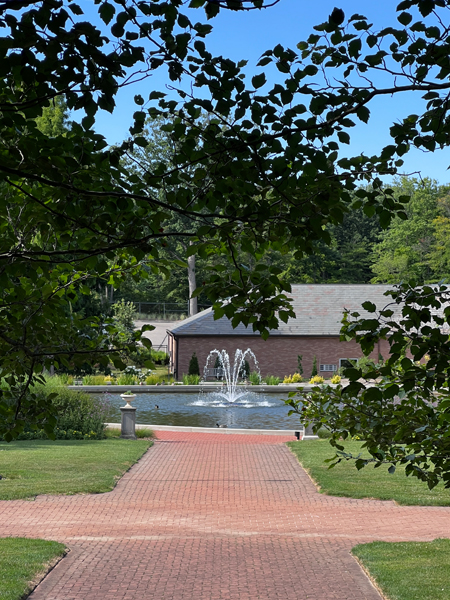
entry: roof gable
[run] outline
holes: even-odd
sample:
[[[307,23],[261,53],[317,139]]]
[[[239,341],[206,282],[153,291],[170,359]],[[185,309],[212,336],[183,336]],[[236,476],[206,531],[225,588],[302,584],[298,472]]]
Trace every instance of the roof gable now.
[[[394,287],[392,285],[346,284],[306,284],[302,285],[292,285],[292,293],[286,295],[292,297],[293,303],[293,309],[296,315],[296,319],[289,319],[287,323],[280,322],[278,329],[270,330],[270,336],[335,336],[339,335],[344,310],[357,311],[362,315],[369,315],[362,307],[362,303],[369,300],[375,304],[379,310],[392,301],[391,297],[383,294]],[[227,316],[214,321],[212,309],[210,308],[187,319],[170,331],[176,336],[223,335],[233,335],[260,336],[253,329],[240,324],[234,330]]]

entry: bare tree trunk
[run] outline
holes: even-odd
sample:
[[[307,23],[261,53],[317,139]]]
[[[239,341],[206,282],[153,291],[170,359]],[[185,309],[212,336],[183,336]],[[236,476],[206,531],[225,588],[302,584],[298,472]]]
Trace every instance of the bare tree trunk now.
[[[192,295],[196,289],[196,280],[195,265],[196,259],[195,255],[188,256],[188,272],[189,294],[189,316],[195,315],[198,311],[197,298],[192,298]]]

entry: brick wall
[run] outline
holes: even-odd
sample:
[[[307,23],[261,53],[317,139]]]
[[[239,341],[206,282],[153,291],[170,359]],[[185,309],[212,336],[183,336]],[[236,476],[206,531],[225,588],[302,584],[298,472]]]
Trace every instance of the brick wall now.
[[[312,370],[313,358],[317,357],[318,370],[320,364],[335,364],[339,367],[339,358],[359,358],[363,355],[358,345],[353,341],[341,342],[338,337],[272,337],[265,341],[261,337],[237,336],[201,336],[197,337],[178,337],[178,378],[188,371],[189,362],[194,351],[198,356],[201,374],[207,358],[210,351],[216,349],[220,351],[225,349],[232,358],[237,348],[244,351],[249,347],[254,353],[259,363],[260,371],[263,377],[270,374],[283,377],[297,371],[297,354],[304,356],[302,361],[305,378],[309,378]],[[389,346],[387,341],[381,340],[379,351],[376,345],[371,357],[378,361],[378,351],[387,359]],[[328,377],[332,376],[331,372],[321,372],[321,376]],[[252,371],[254,365],[249,360]]]

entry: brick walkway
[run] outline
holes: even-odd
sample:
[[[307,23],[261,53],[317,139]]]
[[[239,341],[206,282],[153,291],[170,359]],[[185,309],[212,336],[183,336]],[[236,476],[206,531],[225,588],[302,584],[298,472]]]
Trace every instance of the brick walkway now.
[[[82,496],[40,496],[34,501],[0,502],[1,535],[48,538],[66,543],[71,550],[31,595],[30,600],[297,600],[381,600],[348,551],[356,544],[373,540],[432,540],[438,537],[450,537],[450,508],[401,507],[391,502],[335,498],[319,494],[280,437],[159,432],[159,439],[142,460],[127,473],[111,493]]]

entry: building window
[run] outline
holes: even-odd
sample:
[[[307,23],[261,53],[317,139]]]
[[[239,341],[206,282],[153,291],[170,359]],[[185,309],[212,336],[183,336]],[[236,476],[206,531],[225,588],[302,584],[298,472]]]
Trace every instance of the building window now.
[[[358,360],[357,358],[343,358],[339,359],[339,364],[340,368],[350,368],[355,366]]]
[[[335,372],[337,369],[337,365],[333,364],[321,364],[320,367],[320,371],[323,372]]]

